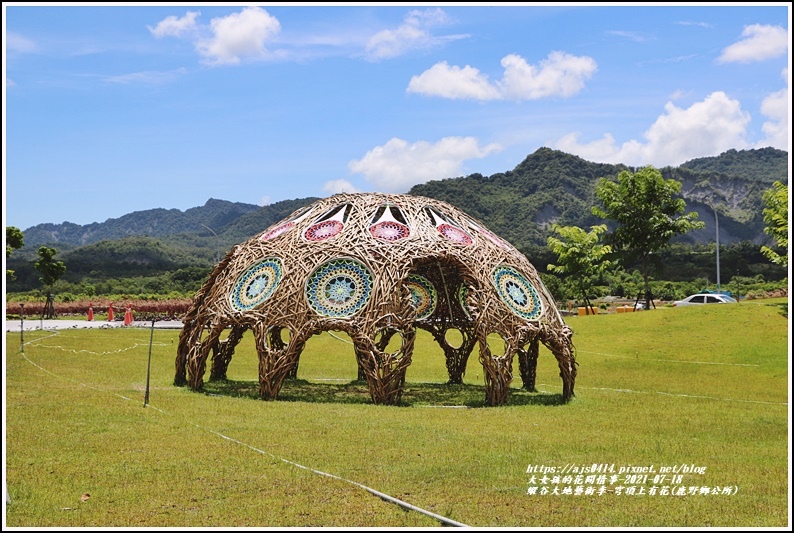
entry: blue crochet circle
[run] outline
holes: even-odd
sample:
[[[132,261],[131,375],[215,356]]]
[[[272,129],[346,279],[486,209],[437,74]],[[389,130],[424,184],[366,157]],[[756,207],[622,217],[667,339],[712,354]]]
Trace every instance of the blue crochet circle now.
[[[528,320],[536,320],[542,313],[542,302],[536,290],[522,274],[511,267],[502,266],[494,269],[492,276],[492,280],[500,297],[516,315]]]
[[[281,260],[277,258],[269,258],[258,262],[253,265],[240,275],[234,285],[230,298],[231,306],[238,311],[247,311],[257,306],[266,300],[272,295],[283,276],[283,266]]]
[[[312,309],[320,315],[329,317],[340,318],[352,316],[365,306],[371,295],[373,284],[373,278],[368,268],[361,262],[351,259],[334,259],[322,265],[315,270],[308,279],[305,291],[308,302]]]

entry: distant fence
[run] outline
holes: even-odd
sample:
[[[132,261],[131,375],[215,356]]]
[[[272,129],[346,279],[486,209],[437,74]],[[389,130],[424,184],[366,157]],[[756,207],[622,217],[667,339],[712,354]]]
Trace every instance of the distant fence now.
[[[123,321],[128,306],[131,307],[134,319],[140,321],[163,320],[179,320],[184,317],[192,303],[192,299],[174,299],[170,300],[134,300],[118,302],[94,301],[55,302],[53,307],[57,316],[88,316],[89,306],[93,310],[94,320],[107,320],[108,312],[112,305],[114,321]],[[37,316],[43,314],[45,302],[6,302],[6,316],[19,316],[24,311],[24,316]]]

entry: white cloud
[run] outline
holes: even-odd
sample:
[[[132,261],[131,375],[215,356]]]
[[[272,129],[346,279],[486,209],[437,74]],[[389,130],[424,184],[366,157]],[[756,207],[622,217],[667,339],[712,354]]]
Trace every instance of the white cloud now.
[[[6,78],[6,84],[5,82],[6,87],[12,87],[16,86],[16,84],[12,79],[8,78]]]
[[[791,96],[790,98],[790,86],[789,71],[787,67],[782,74],[786,82],[787,87],[771,94],[764,99],[761,106],[761,113],[769,119],[762,126],[762,130],[765,136],[757,145],[758,148],[771,146],[783,150],[790,151],[789,126],[790,126],[789,119]]]
[[[440,62],[418,76],[412,76],[407,89],[408,93],[416,93],[453,99],[464,99],[489,100],[501,98],[498,89],[489,82],[487,75],[482,74],[479,70],[467,65],[463,68],[455,66],[451,67],[445,62]]]
[[[611,35],[623,38],[638,43],[647,41],[652,39],[652,38],[642,34],[635,32],[629,31],[614,30],[610,31],[606,31],[607,35]]]
[[[788,50],[789,36],[787,30],[780,26],[755,24],[745,27],[742,33],[743,39],[725,48],[717,59],[718,63],[740,62],[744,63],[764,60],[784,55]]]
[[[326,182],[323,186],[323,190],[327,192],[331,195],[341,193],[353,193],[360,192],[350,182],[344,179],[339,179]]]
[[[730,149],[747,149],[749,145],[745,138],[750,115],[742,110],[738,101],[730,99],[724,92],[715,92],[686,109],[679,108],[670,102],[666,104],[665,111],[644,134],[644,142],[632,140],[618,146],[614,138],[608,133],[600,140],[584,144],[578,143],[579,133],[574,133],[564,136],[555,143],[554,147],[595,162],[612,163],[622,163],[632,166],[642,166],[650,164],[658,167],[679,165],[693,158],[712,156]]]
[[[365,47],[366,58],[373,61],[396,57],[416,49],[428,48],[442,44],[447,41],[467,37],[462,35],[442,36],[434,36],[428,30],[434,26],[446,24],[450,21],[442,9],[437,8],[420,11],[415,9],[406,15],[401,25],[393,30],[384,30],[377,33],[370,38]]]
[[[411,144],[399,138],[393,138],[384,145],[373,148],[362,159],[351,161],[348,166],[352,172],[364,174],[366,180],[376,186],[379,192],[405,192],[413,185],[432,180],[439,180],[460,175],[463,162],[468,159],[481,158],[501,150],[500,146],[494,143],[481,148],[477,139],[472,137],[446,137],[434,144],[426,141],[421,141]]]
[[[557,96],[567,97],[577,93],[584,87],[585,80],[589,79],[597,69],[596,63],[592,58],[585,56],[578,57],[555,51],[549,54],[548,58],[542,61],[539,68],[527,64],[525,60],[519,56],[514,54],[509,55],[502,59],[501,63],[505,70],[504,76],[500,85],[505,98],[520,100]]]
[[[584,83],[597,69],[597,64],[592,58],[585,56],[575,56],[554,50],[537,66],[530,65],[520,56],[513,54],[505,56],[500,62],[505,71],[502,80],[492,84],[487,76],[475,68],[468,65],[462,68],[455,66],[450,67],[446,62],[440,62],[421,74],[412,77],[407,88],[407,92],[439,97],[482,100],[504,99],[529,100],[556,96],[567,97],[577,93],[584,87]]]
[[[105,81],[112,83],[125,84],[138,83],[152,85],[158,85],[171,82],[180,76],[187,73],[186,68],[180,68],[170,71],[145,71],[109,77],[105,78]]]
[[[31,53],[37,51],[37,46],[35,42],[16,33],[12,32],[8,32],[6,35],[6,48],[8,52]]]
[[[676,24],[684,26],[697,26],[705,28],[713,28],[712,24],[704,22],[688,21],[678,21],[674,23]]]
[[[200,54],[206,58],[208,64],[237,64],[243,59],[262,59],[269,55],[265,46],[267,40],[280,32],[281,27],[279,21],[262,8],[250,5],[238,13],[212,19],[210,25],[213,36],[208,39],[201,39],[196,46]]]
[[[165,36],[181,37],[185,35],[193,33],[197,30],[196,19],[201,14],[198,12],[188,11],[184,17],[178,18],[175,16],[170,16],[158,23],[154,28],[147,26],[150,32],[157,38],[161,38]]]

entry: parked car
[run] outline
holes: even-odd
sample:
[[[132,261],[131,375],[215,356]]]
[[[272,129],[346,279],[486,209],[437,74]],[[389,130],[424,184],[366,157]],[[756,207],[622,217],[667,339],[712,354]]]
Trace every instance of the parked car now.
[[[706,304],[719,303],[717,304],[728,303],[738,303],[735,299],[725,294],[717,293],[699,293],[687,297],[685,299],[673,302],[673,307],[680,306]]]

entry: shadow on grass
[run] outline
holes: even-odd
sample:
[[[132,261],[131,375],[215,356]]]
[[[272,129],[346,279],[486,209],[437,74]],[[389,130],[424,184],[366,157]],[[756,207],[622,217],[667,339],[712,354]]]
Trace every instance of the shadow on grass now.
[[[485,407],[485,387],[478,385],[455,385],[440,383],[415,383],[407,382],[404,387],[400,407],[465,407],[472,408]],[[353,404],[373,404],[365,381],[353,381],[346,383],[315,383],[299,379],[285,380],[277,401],[297,402]],[[259,382],[248,381],[220,380],[205,382],[203,392],[212,395],[247,398],[259,400]],[[511,389],[507,406],[534,405],[542,405],[555,406],[564,404],[561,394],[530,392],[523,389]]]

